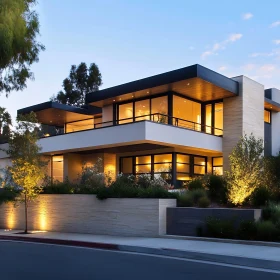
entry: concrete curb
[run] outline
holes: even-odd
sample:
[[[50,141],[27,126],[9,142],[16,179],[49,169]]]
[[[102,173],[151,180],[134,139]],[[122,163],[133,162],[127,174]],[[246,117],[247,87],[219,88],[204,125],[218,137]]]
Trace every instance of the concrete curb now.
[[[162,235],[159,237],[163,238],[174,239],[183,240],[202,241],[209,242],[228,243],[232,244],[251,245],[259,246],[276,247],[280,247],[280,243],[278,242],[274,242],[256,241],[244,240],[228,239],[212,238],[204,237],[186,236],[166,235]]]
[[[37,243],[45,244],[64,245],[82,247],[109,250],[128,252],[140,253],[152,255],[157,255],[171,257],[183,258],[195,260],[207,261],[226,264],[235,265],[258,268],[280,271],[280,262],[268,260],[247,258],[239,256],[218,255],[214,254],[205,253],[192,251],[185,251],[173,249],[165,248],[151,248],[138,246],[128,245],[122,245],[106,243],[92,242],[69,240],[56,239],[46,238],[30,237],[18,236],[0,236],[0,240],[4,240],[32,242]]]

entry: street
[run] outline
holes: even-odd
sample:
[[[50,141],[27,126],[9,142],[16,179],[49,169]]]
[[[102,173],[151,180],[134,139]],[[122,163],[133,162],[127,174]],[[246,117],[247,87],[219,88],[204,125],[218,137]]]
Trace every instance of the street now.
[[[225,279],[229,280],[234,279],[255,279],[253,280],[264,279],[275,280],[280,278],[280,274],[244,268],[207,263],[202,262],[153,256],[83,248],[18,242],[0,241],[0,246],[1,280],[46,280],[55,279],[61,280],[112,279],[134,280],[143,279],[162,279],[174,279],[178,280],[183,279],[193,280],[208,279]]]

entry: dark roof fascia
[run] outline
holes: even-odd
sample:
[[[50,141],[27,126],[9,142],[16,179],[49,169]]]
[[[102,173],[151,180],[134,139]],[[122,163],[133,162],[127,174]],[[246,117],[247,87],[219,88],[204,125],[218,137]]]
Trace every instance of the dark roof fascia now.
[[[190,66],[176,70],[153,76],[124,84],[109,88],[97,91],[86,95],[86,103],[90,103],[99,101],[125,94],[134,92],[155,87],[176,82],[183,80],[194,78],[200,78],[215,85],[233,93],[233,94],[238,95],[239,93],[239,86],[238,82],[202,66],[197,64]]]
[[[271,88],[269,89],[265,89],[265,98],[267,98],[271,100],[272,98],[272,89]]]
[[[269,103],[270,104],[279,108],[280,110],[280,103],[274,101],[266,97],[265,98],[265,102]]]
[[[102,111],[102,109],[94,106],[90,106],[86,109],[58,103],[58,102],[57,102],[50,101],[38,104],[28,107],[17,110],[17,115],[23,114],[27,114],[31,112],[36,112],[48,109],[56,109],[69,112],[81,114],[88,115],[100,114]]]

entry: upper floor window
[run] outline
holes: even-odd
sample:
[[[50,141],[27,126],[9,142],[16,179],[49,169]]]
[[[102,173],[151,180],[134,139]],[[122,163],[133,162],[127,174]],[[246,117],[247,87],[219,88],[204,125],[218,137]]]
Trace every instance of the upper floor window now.
[[[267,110],[264,110],[264,122],[269,123],[271,123],[271,112]]]

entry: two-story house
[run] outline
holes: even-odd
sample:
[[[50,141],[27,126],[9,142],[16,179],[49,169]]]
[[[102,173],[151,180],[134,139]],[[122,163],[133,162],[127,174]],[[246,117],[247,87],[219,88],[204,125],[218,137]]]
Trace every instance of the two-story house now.
[[[53,102],[47,102],[18,110],[18,114],[24,114],[34,111],[40,123],[50,129],[39,142],[42,148],[42,154],[50,159],[49,174],[54,180],[63,181],[66,177],[73,181],[81,171],[83,164],[94,164],[98,158],[103,158],[104,172],[110,171],[114,173],[135,174],[149,173],[153,176],[162,176],[175,185],[179,186],[183,182],[195,176],[211,173],[221,174],[229,167],[228,156],[242,135],[252,133],[256,136],[264,139],[265,155],[276,154],[280,151],[280,91],[274,88],[265,90],[263,85],[244,76],[229,78],[199,65],[193,65],[187,67],[91,93],[86,98],[86,105],[82,108],[78,108]],[[0,163],[2,167],[8,163],[5,153],[1,152],[0,157]]]

